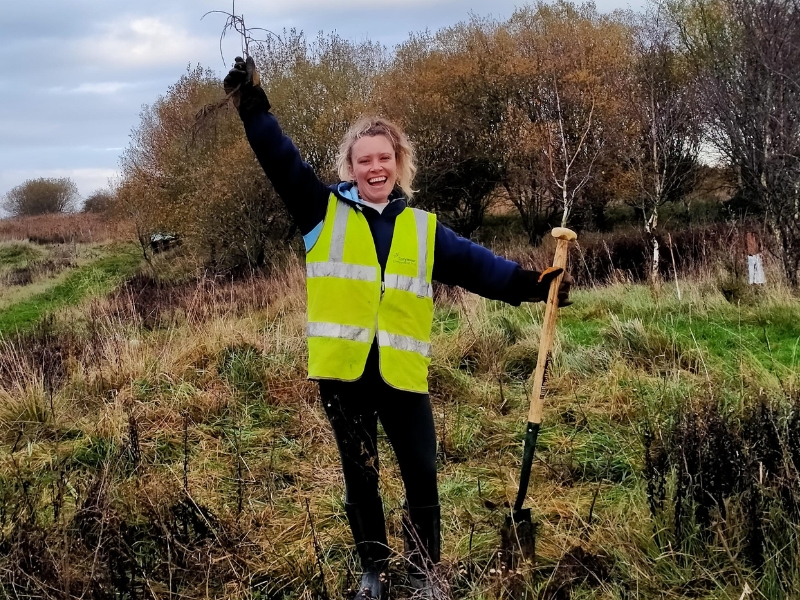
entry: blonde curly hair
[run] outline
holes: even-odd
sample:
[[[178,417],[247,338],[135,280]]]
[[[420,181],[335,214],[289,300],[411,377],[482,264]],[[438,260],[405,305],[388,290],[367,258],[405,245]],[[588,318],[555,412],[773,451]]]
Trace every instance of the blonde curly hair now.
[[[377,116],[367,116],[359,119],[348,129],[340,144],[336,162],[338,174],[341,180],[346,181],[351,180],[350,170],[352,166],[352,147],[361,137],[384,135],[389,139],[395,152],[397,167],[397,183],[409,200],[415,192],[412,188],[412,183],[417,170],[414,150],[406,135],[401,128],[390,120]]]

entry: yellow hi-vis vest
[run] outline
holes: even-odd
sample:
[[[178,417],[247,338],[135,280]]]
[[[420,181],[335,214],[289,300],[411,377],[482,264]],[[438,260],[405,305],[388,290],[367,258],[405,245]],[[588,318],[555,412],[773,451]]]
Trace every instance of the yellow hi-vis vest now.
[[[377,331],[381,375],[389,385],[403,390],[426,393],[430,351],[430,339],[433,315],[432,276],[436,222],[436,215],[408,207],[397,216],[383,283],[373,238],[366,219],[362,212],[331,194],[320,235],[306,257],[307,267],[308,317],[307,336],[309,351],[308,374],[313,379],[356,380],[362,375],[371,346]]]

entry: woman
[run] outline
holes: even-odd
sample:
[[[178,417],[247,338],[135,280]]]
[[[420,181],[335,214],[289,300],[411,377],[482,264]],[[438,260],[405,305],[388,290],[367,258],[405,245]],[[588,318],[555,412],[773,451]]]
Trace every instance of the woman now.
[[[346,487],[346,511],[363,570],[357,600],[387,598],[386,570],[389,554],[382,503],[378,488],[377,419],[381,422],[396,455],[406,491],[404,526],[405,549],[409,560],[409,583],[425,597],[434,597],[427,574],[440,557],[440,511],[436,479],[436,438],[427,385],[433,304],[431,282],[435,280],[515,305],[546,299],[550,283],[562,270],[528,271],[459,236],[438,222],[434,214],[406,207],[415,170],[413,151],[404,133],[394,124],[380,117],[360,119],[344,136],[337,162],[342,183],[329,187],[320,181],[279,126],[259,82],[253,60],[237,58],[223,85],[239,111],[249,142],[277,193],[281,196],[303,236],[307,252],[309,377],[319,381],[321,399],[338,445]],[[566,280],[558,292],[561,306],[567,303],[569,284]]]

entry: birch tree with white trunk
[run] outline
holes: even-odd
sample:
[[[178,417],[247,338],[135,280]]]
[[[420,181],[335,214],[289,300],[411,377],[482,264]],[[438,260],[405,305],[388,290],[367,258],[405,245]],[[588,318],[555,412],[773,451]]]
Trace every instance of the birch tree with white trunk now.
[[[558,216],[561,226],[567,226],[578,208],[584,203],[584,192],[602,171],[599,166],[611,159],[617,145],[616,138],[623,137],[628,129],[625,104],[619,93],[629,72],[632,36],[628,23],[614,15],[600,15],[593,4],[576,5],[561,1],[550,4],[541,2],[518,10],[509,21],[508,28],[517,45],[518,59],[510,68],[516,92],[508,119],[511,150],[507,172],[512,179],[503,183],[511,200],[519,209],[524,222],[539,226],[545,225],[532,212],[537,205]],[[514,168],[516,163],[532,166],[526,182],[524,168]],[[540,240],[541,232],[528,231],[531,241]]]
[[[694,82],[688,74],[684,57],[680,53],[674,28],[659,6],[649,8],[637,23],[630,103],[636,122],[637,140],[630,148],[629,165],[635,176],[636,188],[631,203],[639,212],[652,249],[649,278],[652,285],[657,286],[660,280],[659,273],[660,247],[657,235],[660,209],[667,202],[679,200],[691,191],[697,179],[697,165],[700,142],[701,117],[696,97]]]

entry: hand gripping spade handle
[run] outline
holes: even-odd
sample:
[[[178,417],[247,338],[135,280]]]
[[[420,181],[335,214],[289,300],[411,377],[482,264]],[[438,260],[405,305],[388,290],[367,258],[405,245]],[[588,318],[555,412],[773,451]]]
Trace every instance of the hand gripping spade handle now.
[[[558,311],[558,291],[563,276],[563,272],[552,281],[548,294],[536,366],[531,393],[519,488],[512,515],[515,522],[530,521],[530,509],[521,509],[527,493],[538,434],[541,424],[546,381],[551,360],[551,354]],[[566,268],[569,245],[571,241],[577,239],[577,234],[569,229],[559,227],[552,230],[551,234],[557,241],[553,264],[555,268]]]

